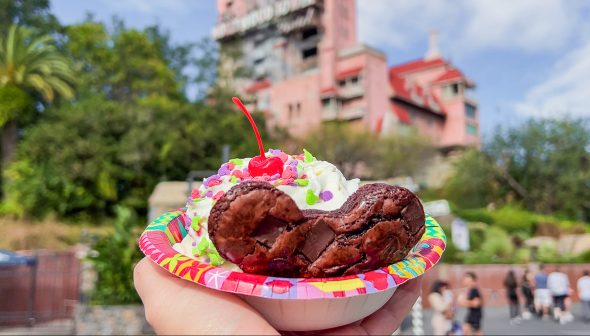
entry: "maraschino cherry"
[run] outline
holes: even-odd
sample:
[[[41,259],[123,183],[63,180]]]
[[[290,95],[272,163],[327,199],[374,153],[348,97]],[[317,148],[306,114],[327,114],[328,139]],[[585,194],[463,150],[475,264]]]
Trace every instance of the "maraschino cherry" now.
[[[254,131],[261,155],[252,158],[249,162],[248,169],[251,176],[261,176],[265,175],[272,176],[276,174],[281,174],[283,171],[283,162],[278,156],[267,158],[264,153],[264,149],[260,134],[256,125],[251,115],[238,97],[233,97],[232,100],[242,111],[248,119]]]

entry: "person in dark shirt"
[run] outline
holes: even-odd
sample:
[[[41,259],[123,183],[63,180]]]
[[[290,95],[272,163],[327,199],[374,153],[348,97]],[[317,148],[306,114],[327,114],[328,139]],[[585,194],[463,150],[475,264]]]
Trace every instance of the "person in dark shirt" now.
[[[467,289],[467,294],[459,298],[459,303],[463,306],[467,308],[467,313],[463,329],[464,335],[482,335],[481,326],[481,322],[483,315],[483,302],[481,294],[477,286],[477,276],[472,272],[467,272],[463,278],[463,284]]]
[[[506,292],[507,297],[509,304],[510,324],[516,324],[520,323],[520,309],[519,300],[517,292],[518,285],[515,274],[514,270],[509,270],[506,277],[504,281],[504,285]]]

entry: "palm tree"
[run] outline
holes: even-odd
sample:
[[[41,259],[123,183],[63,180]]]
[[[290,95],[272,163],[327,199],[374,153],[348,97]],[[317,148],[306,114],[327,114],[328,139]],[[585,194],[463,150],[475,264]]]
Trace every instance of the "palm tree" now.
[[[32,108],[33,96],[40,96],[47,103],[53,103],[58,96],[63,99],[71,99],[74,95],[73,84],[75,80],[74,73],[68,62],[58,51],[53,43],[53,39],[49,34],[38,37],[32,37],[29,31],[22,27],[12,25],[4,38],[0,37],[0,89],[4,94],[0,94],[0,126],[2,134],[2,164],[6,163],[12,156],[18,137],[18,122],[27,108]]]

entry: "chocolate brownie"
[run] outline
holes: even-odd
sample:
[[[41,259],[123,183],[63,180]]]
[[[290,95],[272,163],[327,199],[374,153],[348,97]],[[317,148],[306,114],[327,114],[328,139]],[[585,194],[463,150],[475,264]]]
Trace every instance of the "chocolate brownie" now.
[[[424,233],[425,214],[419,199],[411,192],[405,188],[378,183],[361,186],[338,210],[331,211],[311,210],[300,210],[292,198],[267,182],[249,181],[233,186],[212,208],[208,222],[209,234],[219,253],[226,259],[240,266],[243,271],[248,273],[288,277],[331,277],[361,273],[391,264],[404,258]]]

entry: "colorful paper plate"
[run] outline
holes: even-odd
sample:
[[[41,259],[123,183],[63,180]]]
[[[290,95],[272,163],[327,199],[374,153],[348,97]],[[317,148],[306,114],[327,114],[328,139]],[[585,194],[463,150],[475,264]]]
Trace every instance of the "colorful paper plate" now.
[[[185,210],[179,210],[166,213],[149,224],[139,239],[139,247],[147,257],[169,272],[179,277],[213,289],[239,294],[278,299],[311,299],[349,297],[379,292],[398,286],[409,280],[419,276],[432,267],[440,260],[446,245],[446,237],[440,225],[430,216],[426,215],[426,230],[420,241],[416,244],[406,259],[383,268],[357,275],[329,278],[286,278],[249,274],[229,270],[192,259],[174,250],[172,246],[183,239],[187,233],[185,229]]]

